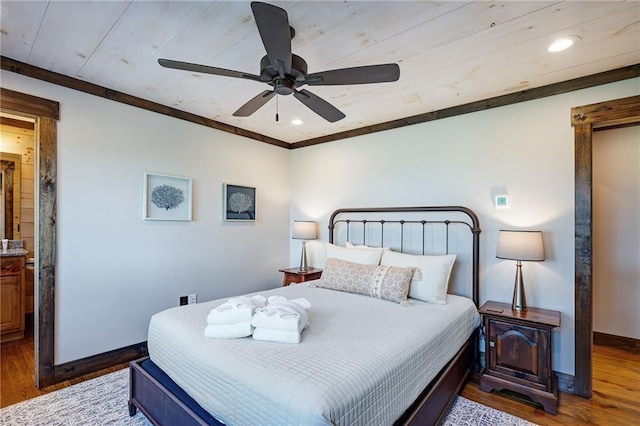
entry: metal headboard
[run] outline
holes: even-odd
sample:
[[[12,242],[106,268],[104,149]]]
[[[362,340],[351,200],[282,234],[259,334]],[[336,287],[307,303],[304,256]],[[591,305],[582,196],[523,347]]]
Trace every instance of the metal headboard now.
[[[346,224],[346,238],[348,242],[352,226],[360,226],[362,239],[359,243],[366,245],[368,232],[375,225],[380,237],[376,240],[382,248],[385,243],[385,231],[390,233],[390,227],[386,225],[395,224],[396,229],[395,234],[399,233],[400,245],[400,251],[403,251],[407,225],[416,225],[422,228],[422,254],[425,254],[426,227],[435,225],[444,227],[445,252],[449,254],[449,240],[451,225],[460,225],[469,230],[472,235],[472,301],[479,307],[479,236],[480,232],[479,221],[476,214],[471,209],[460,206],[419,206],[417,207],[390,207],[368,208],[347,208],[335,210],[329,218],[329,242],[334,243],[335,233],[339,224]],[[425,213],[422,218],[400,219],[396,218],[397,214],[403,214]],[[382,216],[394,214],[394,218],[370,218],[373,213]],[[358,214],[367,215],[367,218],[355,218]],[[458,218],[447,218],[449,214]],[[341,215],[349,218],[339,218]],[[437,219],[433,219],[437,213]],[[465,220],[460,220],[461,216]]]

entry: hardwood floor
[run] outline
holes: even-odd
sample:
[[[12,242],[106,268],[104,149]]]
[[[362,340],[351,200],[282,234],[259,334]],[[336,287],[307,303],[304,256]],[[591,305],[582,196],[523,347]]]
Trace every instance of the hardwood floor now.
[[[493,408],[498,409],[540,425],[597,425],[608,426],[623,425],[628,426],[640,424],[640,354],[609,347],[593,345],[593,397],[588,399],[565,393],[559,393],[558,415],[548,414],[526,397],[521,397],[511,393],[488,393],[481,391],[478,384],[468,382],[461,395],[466,398]]]
[[[35,361],[34,352],[33,319],[28,316],[26,324],[25,339],[0,344],[0,408],[38,396],[118,370],[128,367],[128,363],[123,364],[78,378],[66,381],[41,389],[35,388]]]
[[[558,415],[547,414],[525,397],[520,397],[514,394],[496,393],[487,393],[480,390],[477,384],[469,382],[463,390],[462,395],[466,398],[509,413],[540,425],[602,425],[610,426],[621,425],[628,426],[640,424],[640,354],[602,346],[594,346],[593,357],[594,395],[590,400],[570,394],[560,393]],[[33,333],[31,327],[25,339],[0,345],[0,408],[63,388],[67,386],[127,367],[128,363],[42,389],[36,389],[34,383]]]

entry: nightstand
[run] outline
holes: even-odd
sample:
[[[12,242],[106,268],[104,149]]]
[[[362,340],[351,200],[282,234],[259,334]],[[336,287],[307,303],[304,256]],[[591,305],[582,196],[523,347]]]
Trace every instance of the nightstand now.
[[[558,395],[556,378],[553,372],[552,353],[552,330],[560,325],[561,313],[556,311],[534,308],[529,308],[525,311],[516,311],[511,309],[511,304],[488,301],[478,310],[483,317],[485,337],[486,366],[480,381],[480,388],[484,391],[507,389],[530,397],[534,401],[540,403],[547,412],[556,414]]]
[[[280,269],[279,271],[284,273],[283,282],[282,286],[287,286],[293,283],[300,283],[317,279],[319,279],[322,273],[322,269],[311,268],[306,271],[300,271],[299,268],[288,268],[286,269]]]

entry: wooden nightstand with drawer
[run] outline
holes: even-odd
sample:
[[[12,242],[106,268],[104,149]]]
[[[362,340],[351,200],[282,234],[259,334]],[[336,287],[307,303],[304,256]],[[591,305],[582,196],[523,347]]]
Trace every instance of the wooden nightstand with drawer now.
[[[556,414],[558,395],[556,378],[553,372],[552,351],[552,330],[560,325],[561,313],[556,311],[534,308],[529,308],[525,311],[516,311],[511,309],[511,304],[489,301],[482,306],[479,311],[483,318],[485,341],[486,367],[481,377],[480,386],[483,391],[487,391],[507,389],[528,396],[534,401],[541,404],[548,413]]]

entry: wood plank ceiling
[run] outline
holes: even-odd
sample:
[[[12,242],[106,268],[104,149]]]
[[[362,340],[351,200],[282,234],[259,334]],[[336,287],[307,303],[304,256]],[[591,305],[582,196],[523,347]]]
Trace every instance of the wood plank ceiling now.
[[[640,63],[640,2],[636,1],[303,1],[280,1],[272,3],[285,9],[296,32],[291,49],[308,62],[309,72],[380,63],[398,63],[402,72],[398,82],[351,86],[313,86],[310,90],[345,112],[346,118],[330,124],[290,96],[276,96],[280,122],[275,122],[276,104],[275,98],[248,118],[232,117],[233,111],[270,86],[259,82],[168,69],[158,66],[159,57],[259,74],[259,61],[265,53],[248,1],[5,1],[1,1],[0,52],[3,57],[94,84],[291,144],[569,80]],[[556,37],[572,35],[581,37],[577,45],[567,51],[551,54],[545,49]],[[295,117],[305,122],[297,127],[290,123]]]

